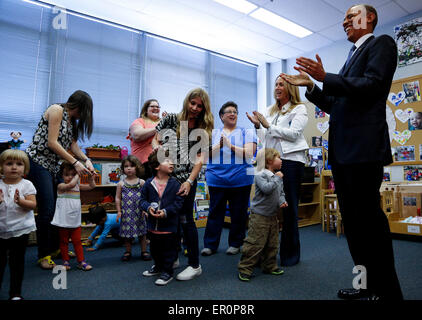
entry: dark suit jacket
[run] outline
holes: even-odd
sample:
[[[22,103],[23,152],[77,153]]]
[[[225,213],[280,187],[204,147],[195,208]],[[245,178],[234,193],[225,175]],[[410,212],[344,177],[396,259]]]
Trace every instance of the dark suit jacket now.
[[[392,162],[391,148],[386,119],[386,102],[390,89],[393,77],[397,64],[397,48],[393,39],[388,34],[377,37],[370,37],[362,44],[354,54],[347,67],[343,67],[338,74],[327,73],[323,83],[323,91],[316,85],[311,93],[307,93],[306,97],[321,109],[330,114],[329,127],[329,153],[328,157],[329,163],[348,164],[353,164],[365,162],[381,162],[386,165]]]

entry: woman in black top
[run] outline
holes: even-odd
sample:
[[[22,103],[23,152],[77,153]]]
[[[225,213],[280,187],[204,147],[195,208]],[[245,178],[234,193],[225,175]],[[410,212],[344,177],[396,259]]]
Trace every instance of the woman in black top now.
[[[74,92],[65,104],[54,104],[48,107],[42,116],[32,140],[26,151],[30,159],[30,171],[27,178],[34,184],[37,191],[37,215],[36,219],[37,229],[38,263],[42,269],[52,269],[55,265],[51,257],[59,249],[59,240],[57,231],[50,223],[54,215],[56,196],[56,176],[59,172],[61,159],[72,163],[79,175],[96,173],[90,160],[82,151],[77,142],[80,137],[83,141],[84,136],[90,137],[93,129],[93,122],[92,113],[93,105],[92,100],[88,93],[79,90]]]
[[[153,142],[153,148],[158,150],[160,157],[160,152],[166,150],[170,153],[171,158],[176,159],[173,175],[181,184],[178,194],[186,198],[180,213],[180,222],[187,248],[189,266],[183,271],[177,275],[176,279],[181,280],[189,280],[201,274],[202,270],[199,261],[198,232],[193,217],[193,207],[197,184],[196,179],[204,162],[205,156],[204,152],[208,152],[209,149],[210,139],[214,125],[214,121],[211,109],[209,97],[205,90],[197,88],[190,91],[184,99],[183,108],[181,112],[177,114],[171,113],[164,117],[156,127],[157,134]],[[160,143],[163,145],[158,149]]]

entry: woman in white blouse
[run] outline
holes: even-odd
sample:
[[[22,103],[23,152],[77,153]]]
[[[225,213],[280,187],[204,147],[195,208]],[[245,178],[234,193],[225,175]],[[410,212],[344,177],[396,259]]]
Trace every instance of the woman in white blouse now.
[[[287,83],[280,77],[276,78],[274,93],[275,103],[267,108],[264,115],[256,111],[250,116],[247,112],[247,116],[254,125],[258,132],[258,137],[265,142],[265,148],[274,148],[280,152],[283,163],[281,170],[283,174],[284,190],[288,207],[283,209],[283,226],[281,234],[280,247],[280,257],[281,265],[286,266],[296,265],[300,259],[300,246],[298,226],[298,210],[300,186],[306,160],[306,152],[308,145],[304,137],[303,132],[308,121],[308,118],[306,106],[301,102],[298,88]]]

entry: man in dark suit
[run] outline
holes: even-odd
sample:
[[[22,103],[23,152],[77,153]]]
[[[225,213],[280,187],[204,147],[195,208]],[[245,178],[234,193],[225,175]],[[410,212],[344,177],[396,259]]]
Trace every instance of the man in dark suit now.
[[[397,64],[397,50],[395,42],[390,36],[384,35],[375,38],[372,33],[377,23],[377,11],[372,7],[364,4],[351,7],[346,13],[343,23],[343,27],[349,41],[355,43],[345,64],[338,74],[325,73],[320,56],[316,55],[316,60],[301,57],[297,59],[295,69],[300,73],[296,75],[281,75],[285,80],[295,85],[307,87],[306,97],[322,110],[330,114],[329,144],[329,154],[328,159],[331,166],[344,226],[344,230],[355,266],[364,266],[359,270],[366,270],[366,288],[363,281],[359,286],[354,285],[354,289],[340,289],[337,295],[343,299],[403,299],[402,293],[395,269],[392,243],[388,221],[380,205],[380,188],[383,176],[383,166],[392,163],[390,142],[386,120],[386,101]],[[322,90],[308,76],[323,83]]]

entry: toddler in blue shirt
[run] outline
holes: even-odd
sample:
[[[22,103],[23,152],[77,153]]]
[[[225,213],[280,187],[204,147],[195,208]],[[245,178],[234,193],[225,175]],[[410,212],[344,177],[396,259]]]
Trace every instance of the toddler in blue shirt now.
[[[105,240],[108,234],[111,233],[112,237],[120,241],[122,240],[120,236],[119,237],[120,219],[117,223],[117,213],[107,213],[105,209],[100,206],[95,206],[97,207],[90,208],[87,219],[91,222],[97,225],[97,226],[88,238],[85,245],[91,246],[93,241],[96,236],[100,234],[100,236],[93,247],[87,248],[87,251],[93,251],[97,250],[101,247]]]

